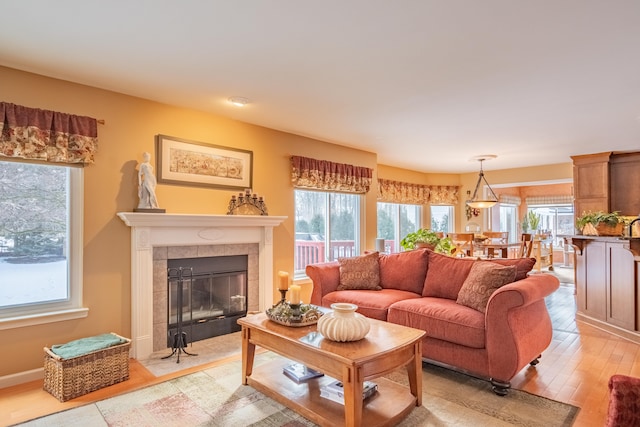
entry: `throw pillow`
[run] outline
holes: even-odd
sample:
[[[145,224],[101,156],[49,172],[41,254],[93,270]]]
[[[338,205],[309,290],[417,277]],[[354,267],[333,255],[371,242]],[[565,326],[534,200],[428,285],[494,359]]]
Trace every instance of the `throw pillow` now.
[[[479,311],[485,313],[488,301],[492,294],[499,288],[509,283],[513,282],[516,276],[516,266],[501,266],[491,262],[483,261],[479,261],[474,263],[460,291],[456,302]]]
[[[429,251],[428,266],[422,296],[429,297],[445,298],[453,300],[456,300],[460,290],[475,260],[471,258],[457,258]]]
[[[397,253],[380,255],[380,284],[382,288],[389,288],[413,292],[421,295],[423,288],[427,271],[428,253],[426,249],[416,249],[414,250]]]
[[[532,270],[536,262],[536,258],[516,258],[512,259],[491,259],[490,261],[497,264],[508,266],[512,265],[516,267],[516,277],[514,281],[522,280],[522,279],[526,278],[528,273]]]
[[[340,283],[337,289],[340,290],[381,290],[380,282],[379,255],[377,251],[372,253],[360,256],[349,258],[338,258],[340,274]]]

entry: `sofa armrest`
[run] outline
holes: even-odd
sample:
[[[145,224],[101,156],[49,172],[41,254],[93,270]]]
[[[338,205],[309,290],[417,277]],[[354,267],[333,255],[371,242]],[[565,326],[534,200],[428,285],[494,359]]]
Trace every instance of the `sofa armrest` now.
[[[535,359],[550,344],[552,336],[552,325],[544,299],[559,288],[559,280],[551,274],[532,274],[526,278],[501,287],[490,298],[487,307],[485,319],[486,337],[486,346],[489,358],[492,362],[489,370],[492,378],[502,381],[508,381],[520,370]]]
[[[340,282],[340,271],[338,261],[333,262],[307,265],[305,270],[307,275],[312,281],[313,285],[310,302],[312,304],[320,306],[322,302],[322,297],[329,293],[337,290]]]

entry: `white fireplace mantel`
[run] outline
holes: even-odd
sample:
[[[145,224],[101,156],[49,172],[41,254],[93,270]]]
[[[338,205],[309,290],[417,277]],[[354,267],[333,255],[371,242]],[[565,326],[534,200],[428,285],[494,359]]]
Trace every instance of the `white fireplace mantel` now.
[[[153,246],[164,246],[218,245],[229,244],[259,243],[259,310],[265,310],[272,304],[273,286],[273,228],[282,223],[287,217],[283,216],[214,215],[196,214],[176,214],[129,212],[121,212],[117,214],[127,226],[131,226],[131,323],[132,357],[145,360],[153,351]]]

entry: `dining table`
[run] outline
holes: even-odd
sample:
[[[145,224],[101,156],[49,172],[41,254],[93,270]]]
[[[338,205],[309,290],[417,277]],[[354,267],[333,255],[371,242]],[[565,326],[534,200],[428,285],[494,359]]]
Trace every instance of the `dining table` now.
[[[490,241],[478,242],[474,243],[474,249],[483,252],[483,256],[487,258],[495,258],[499,257],[504,258],[508,258],[508,252],[510,248],[520,247],[522,243],[518,242],[511,243],[501,242],[494,242]]]

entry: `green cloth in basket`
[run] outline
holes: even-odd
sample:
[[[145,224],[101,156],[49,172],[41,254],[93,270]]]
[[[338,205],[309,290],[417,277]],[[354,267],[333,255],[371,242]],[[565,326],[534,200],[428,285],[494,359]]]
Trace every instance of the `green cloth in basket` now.
[[[83,338],[63,344],[54,345],[50,348],[52,352],[64,359],[68,359],[84,355],[96,351],[128,342],[126,340],[112,333],[106,333],[96,336]]]

